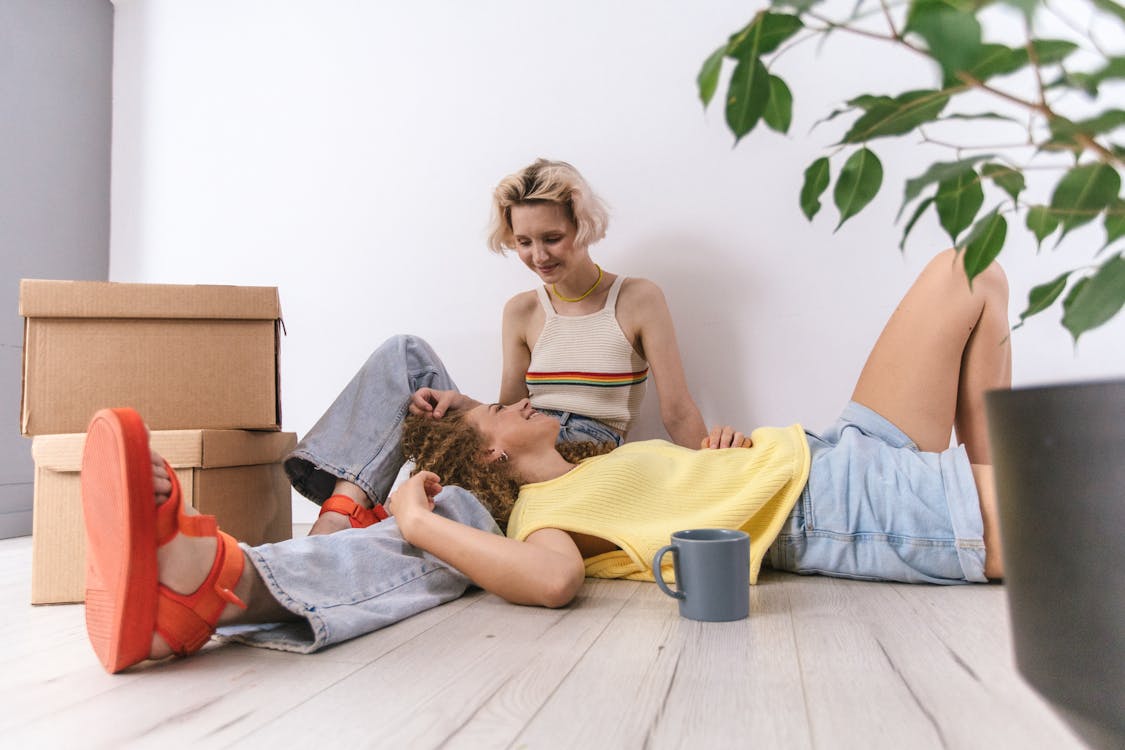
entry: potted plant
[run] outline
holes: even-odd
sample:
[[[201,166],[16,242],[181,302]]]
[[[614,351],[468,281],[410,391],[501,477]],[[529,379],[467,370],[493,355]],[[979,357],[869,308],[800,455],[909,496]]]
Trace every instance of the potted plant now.
[[[1121,176],[1125,161],[1125,112],[1101,92],[1125,81],[1125,51],[1106,51],[1099,36],[1103,29],[1125,30],[1125,6],[1115,0],[908,0],[861,0],[831,5],[817,0],[774,0],[707,57],[697,77],[699,96],[708,107],[725,79],[724,118],[738,142],[760,126],[787,134],[792,121],[794,93],[785,79],[786,53],[799,43],[849,33],[902,52],[905,61],[923,60],[932,72],[932,85],[911,90],[857,92],[817,125],[842,131],[834,146],[806,167],[797,204],[811,222],[830,186],[840,227],[867,206],[883,186],[880,142],[907,137],[949,148],[949,158],[921,165],[905,184],[897,220],[904,220],[901,248],[921,217],[933,213],[960,253],[970,281],[1000,255],[1014,227],[1030,232],[1039,244],[1073,242],[1072,230],[1097,223],[1104,239],[1092,248],[1087,241],[1073,267],[1032,287],[1016,328],[1032,316],[1061,307],[1061,323],[1075,339],[1116,317],[1125,303],[1125,212]],[[989,393],[988,405],[1014,641],[1020,671],[1094,745],[1125,748],[1125,380]],[[1045,20],[1068,29],[1066,39],[1042,33]],[[1006,35],[992,34],[999,21]]]

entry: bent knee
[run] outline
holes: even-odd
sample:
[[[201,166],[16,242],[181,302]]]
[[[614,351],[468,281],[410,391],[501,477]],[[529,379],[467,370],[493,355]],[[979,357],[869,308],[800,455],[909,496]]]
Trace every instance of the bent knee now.
[[[1007,300],[1009,293],[1009,286],[1006,272],[998,261],[993,261],[970,280],[964,264],[964,251],[957,248],[950,248],[937,254],[929,263],[923,273],[952,273],[947,277],[960,288],[969,288],[974,296],[983,294],[986,298]]]

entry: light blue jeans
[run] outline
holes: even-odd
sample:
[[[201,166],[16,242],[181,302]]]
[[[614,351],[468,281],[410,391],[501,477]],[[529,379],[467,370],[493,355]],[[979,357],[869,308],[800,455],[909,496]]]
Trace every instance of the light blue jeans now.
[[[246,644],[302,653],[308,653],[376,630],[461,596],[472,583],[466,576],[429,553],[410,545],[403,538],[393,517],[371,526],[323,535],[300,537],[279,543],[243,548],[275,600],[302,619],[294,622],[221,628],[218,635]],[[434,513],[475,528],[500,534],[490,514],[471,494],[457,487],[447,487],[436,497]]]
[[[392,517],[369,527],[243,548],[275,600],[302,619],[295,622],[222,628],[219,635],[248,644],[305,653],[367,633],[461,596],[472,583],[466,576],[427,552],[405,542]],[[412,336],[395,336],[379,346],[287,459],[284,466],[296,490],[320,504],[331,495],[337,478],[354,482],[378,503],[385,499],[405,460],[400,447],[401,431],[411,394],[421,386],[450,391],[457,389],[443,364],[425,340]],[[447,485],[436,498],[435,513],[484,531],[501,533],[488,511],[465,489]],[[565,439],[610,440],[614,434],[595,420],[567,415],[565,421],[570,427]]]
[[[540,413],[557,419],[560,423],[560,430],[557,443],[587,441],[600,443],[611,442],[619,447],[623,442],[622,435],[598,420],[571,412],[566,412],[549,409],[537,409]]]
[[[876,412],[852,401],[832,428],[820,434],[807,432],[812,462],[808,483],[769,551],[771,566],[792,572],[864,579],[944,584],[986,581],[984,563],[983,520],[971,467],[963,445],[938,453],[922,452],[902,430]]]

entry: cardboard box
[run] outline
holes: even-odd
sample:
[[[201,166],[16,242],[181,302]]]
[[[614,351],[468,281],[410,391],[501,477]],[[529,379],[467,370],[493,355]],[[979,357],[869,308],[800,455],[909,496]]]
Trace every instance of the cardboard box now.
[[[295,433],[227,430],[176,430],[151,432],[151,445],[170,463],[180,482],[185,500],[202,513],[216,516],[222,530],[251,545],[285,540],[292,536],[291,489],[280,462],[296,445]],[[37,436],[31,444],[35,468],[33,519],[32,604],[81,602],[84,598],[85,556],[85,535],[80,494],[80,469],[85,434]]]
[[[280,430],[281,420],[278,359],[281,315],[276,287],[135,284],[104,282],[22,280],[20,284],[20,314],[25,317],[21,433],[29,435],[84,432],[92,415],[100,408],[129,406],[139,410],[152,430],[200,428]]]

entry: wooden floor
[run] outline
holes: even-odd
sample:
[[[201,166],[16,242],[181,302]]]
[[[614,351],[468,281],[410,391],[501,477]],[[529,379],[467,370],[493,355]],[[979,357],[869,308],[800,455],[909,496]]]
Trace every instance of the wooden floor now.
[[[750,618],[739,622],[702,624],[678,618],[674,603],[651,584],[590,580],[577,601],[561,611],[514,606],[479,591],[381,631],[307,657],[213,642],[197,657],[151,664],[114,677],[104,673],[86,642],[82,605],[29,606],[31,538],[0,541],[0,633],[6,646],[0,659],[0,745],[7,747],[151,747],[651,748],[1079,748],[1074,736],[1014,671],[1002,586],[936,587],[865,583],[770,573],[752,590]]]

